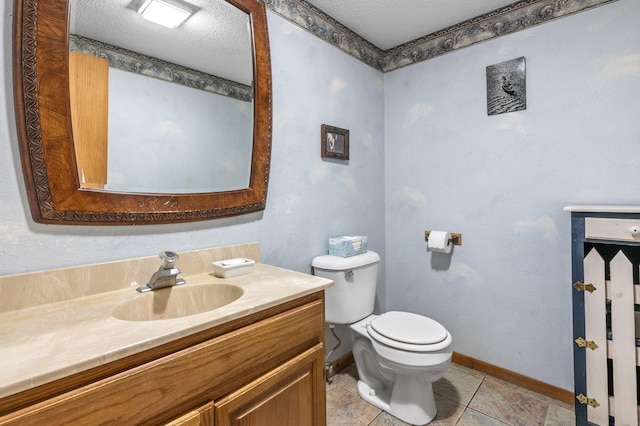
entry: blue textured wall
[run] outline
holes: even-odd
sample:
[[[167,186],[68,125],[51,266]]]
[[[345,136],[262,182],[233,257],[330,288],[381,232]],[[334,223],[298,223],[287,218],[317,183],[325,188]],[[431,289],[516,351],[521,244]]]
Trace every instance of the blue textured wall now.
[[[387,308],[420,312],[441,321],[453,334],[456,351],[566,389],[572,389],[571,275],[570,216],[561,209],[568,204],[638,204],[640,200],[640,127],[638,123],[640,107],[640,1],[623,0],[385,74],[386,215]],[[527,110],[487,116],[485,67],[521,56],[526,58]],[[428,253],[421,234],[429,228],[463,233],[463,246],[454,248],[452,257]]]

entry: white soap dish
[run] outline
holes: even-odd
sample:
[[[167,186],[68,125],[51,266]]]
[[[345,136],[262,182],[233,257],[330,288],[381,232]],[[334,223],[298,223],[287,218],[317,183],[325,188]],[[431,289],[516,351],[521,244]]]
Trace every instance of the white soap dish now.
[[[252,273],[255,261],[250,259],[242,258],[235,258],[214,262],[212,262],[215,275],[222,278],[229,278],[241,275]]]

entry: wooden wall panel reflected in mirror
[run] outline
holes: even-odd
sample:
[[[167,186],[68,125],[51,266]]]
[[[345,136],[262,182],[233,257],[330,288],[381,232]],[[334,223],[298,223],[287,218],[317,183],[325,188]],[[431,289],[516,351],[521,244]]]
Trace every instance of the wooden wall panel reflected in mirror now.
[[[72,129],[78,125],[71,120],[68,10],[69,2],[56,0],[14,0],[14,84],[16,115],[22,163],[32,216],[36,222],[64,224],[101,225],[166,223],[201,220],[242,214],[263,210],[266,204],[271,145],[271,71],[265,5],[258,0],[225,0],[249,15],[254,48],[253,55],[254,94],[253,141],[249,184],[247,188],[224,191],[187,193],[150,193],[112,192],[100,188],[100,178],[82,179],[82,171],[87,161],[100,161],[93,158],[89,160],[76,157],[75,150],[82,150],[83,143]]]
[[[103,189],[107,183],[108,143],[108,105],[109,65],[108,60],[79,52],[70,52],[69,61],[70,76],[69,81],[71,116],[77,171],[81,187]]]

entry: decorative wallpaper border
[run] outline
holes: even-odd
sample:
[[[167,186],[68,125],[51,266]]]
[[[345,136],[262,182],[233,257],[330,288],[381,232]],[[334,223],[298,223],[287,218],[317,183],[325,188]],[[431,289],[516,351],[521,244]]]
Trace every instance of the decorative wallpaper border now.
[[[71,51],[78,51],[107,59],[111,67],[124,71],[131,72],[158,79],[183,85],[189,87],[249,102],[253,101],[253,87],[217,76],[195,70],[176,64],[145,55],[85,37],[72,34],[69,41]]]
[[[526,29],[559,18],[612,2],[617,0],[522,0],[444,29],[385,51],[380,49],[337,21],[333,18],[304,0],[262,0],[270,10],[376,69],[386,72],[426,60],[497,37]]]
[[[336,20],[319,9],[303,0],[262,0],[268,8],[277,14],[340,49],[353,56],[374,68],[382,70],[384,51],[366,40]]]

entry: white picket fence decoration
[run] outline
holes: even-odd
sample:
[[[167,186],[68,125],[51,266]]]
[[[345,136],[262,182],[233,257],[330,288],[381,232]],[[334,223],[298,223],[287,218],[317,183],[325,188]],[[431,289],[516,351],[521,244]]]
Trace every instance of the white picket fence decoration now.
[[[605,426],[609,425],[609,416],[615,417],[615,426],[639,426],[640,411],[637,402],[636,365],[640,365],[640,350],[636,346],[636,316],[633,303],[640,303],[640,292],[633,283],[633,265],[620,250],[610,263],[610,280],[605,282],[605,262],[596,250],[592,249],[584,259],[584,282],[593,284],[596,290],[592,292],[585,292],[584,298],[585,314],[585,341],[594,341],[598,347],[594,349],[586,348],[586,377],[588,398],[597,400],[597,404],[589,405],[587,409],[587,420],[595,425]],[[611,324],[612,340],[607,341],[606,318],[606,299],[611,300]],[[607,357],[613,361],[613,397],[608,396],[608,382]]]

